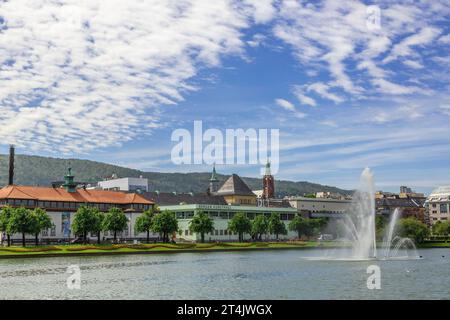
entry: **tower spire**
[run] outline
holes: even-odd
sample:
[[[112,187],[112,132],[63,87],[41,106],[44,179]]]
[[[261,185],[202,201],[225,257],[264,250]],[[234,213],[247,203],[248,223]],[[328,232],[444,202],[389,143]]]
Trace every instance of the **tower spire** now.
[[[218,180],[216,171],[215,166],[215,162],[213,165],[213,169],[211,175],[209,186],[209,193],[212,194],[218,191],[219,187],[219,180]]]
[[[266,164],[265,171],[265,173],[263,177],[263,193],[262,197],[265,199],[270,199],[274,197],[275,189],[274,182],[274,178],[271,173],[270,166],[270,161],[268,160]]]

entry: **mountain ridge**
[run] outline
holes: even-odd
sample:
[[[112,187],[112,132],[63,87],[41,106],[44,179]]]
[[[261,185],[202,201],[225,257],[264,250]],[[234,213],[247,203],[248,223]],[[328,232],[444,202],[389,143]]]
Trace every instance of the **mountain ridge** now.
[[[179,173],[157,172],[148,172],[119,166],[91,160],[77,159],[69,159],[16,154],[15,159],[15,173],[14,178],[15,184],[22,185],[49,186],[55,181],[61,181],[69,166],[71,167],[77,181],[88,183],[95,183],[116,173],[119,177],[136,177],[143,176],[149,180],[149,190],[153,191],[158,190],[162,192],[191,192],[198,193],[205,192],[209,185],[210,172]],[[275,179],[276,194],[280,196],[291,195],[302,195],[320,191],[337,192],[346,195],[354,191],[305,181],[299,181],[279,180]],[[0,155],[0,187],[8,184],[8,155]],[[261,178],[241,177],[251,190],[258,190],[262,188],[262,182]],[[221,184],[230,176],[219,174],[217,176]]]

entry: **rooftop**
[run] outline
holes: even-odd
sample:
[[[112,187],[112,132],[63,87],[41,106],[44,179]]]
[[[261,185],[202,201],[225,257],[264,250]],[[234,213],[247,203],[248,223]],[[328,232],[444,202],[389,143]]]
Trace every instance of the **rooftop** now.
[[[12,185],[0,189],[0,199],[14,199],[27,200],[50,201],[78,202],[89,203],[127,204],[153,204],[154,202],[144,198],[140,195],[132,193],[127,193],[115,191],[95,190],[76,189],[75,192],[69,192],[62,188],[37,187],[31,186],[20,186]]]
[[[255,196],[255,195],[250,189],[244,181],[236,174],[232,174],[225,182],[222,186],[217,192],[218,195],[224,195],[222,196],[230,195],[251,196]]]

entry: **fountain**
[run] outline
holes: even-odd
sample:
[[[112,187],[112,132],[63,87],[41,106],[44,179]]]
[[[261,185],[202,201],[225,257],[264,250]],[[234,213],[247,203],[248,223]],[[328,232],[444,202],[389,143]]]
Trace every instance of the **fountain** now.
[[[375,191],[373,175],[369,168],[365,168],[361,174],[360,185],[359,189],[354,193],[353,200],[350,210],[340,222],[345,234],[344,238],[349,240],[352,248],[350,255],[343,257],[339,256],[336,250],[324,257],[307,258],[314,260],[334,260],[357,261],[363,261],[379,259],[385,260],[398,259],[417,259],[418,257],[415,246],[412,240],[408,238],[394,237],[396,225],[400,215],[398,208],[393,213],[386,231],[382,248],[385,250],[378,256],[376,238],[375,213]],[[406,252],[406,256],[399,256],[399,252]],[[413,255],[408,254],[413,251]]]
[[[400,211],[397,207],[392,215],[389,223],[384,237],[383,246],[384,250],[382,259],[386,260],[389,259],[408,259],[419,258],[416,247],[414,243],[411,239],[398,236],[394,237],[395,231],[395,227],[397,226],[397,222],[400,216]],[[400,252],[406,253],[407,254],[401,257]]]

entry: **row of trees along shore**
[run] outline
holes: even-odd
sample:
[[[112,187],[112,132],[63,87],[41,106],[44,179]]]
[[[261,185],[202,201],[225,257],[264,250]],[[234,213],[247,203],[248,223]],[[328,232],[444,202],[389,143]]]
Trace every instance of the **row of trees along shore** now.
[[[73,233],[83,239],[86,244],[88,233],[96,234],[99,244],[101,240],[101,231],[108,231],[113,233],[115,242],[117,239],[117,233],[126,229],[128,225],[128,219],[120,208],[112,208],[106,213],[100,212],[96,207],[82,206],[76,211],[71,228]],[[26,234],[34,235],[36,244],[38,246],[38,234],[54,226],[50,217],[45,210],[38,208],[32,210],[21,207],[17,208],[6,206],[0,210],[0,232],[6,233],[8,246],[11,246],[11,235],[18,233],[22,235],[22,246],[26,244],[25,238]],[[261,241],[264,235],[275,235],[277,240],[280,235],[286,235],[288,231],[285,224],[281,220],[279,214],[273,213],[268,217],[264,215],[257,215],[252,221],[243,213],[236,213],[228,223],[228,231],[238,234],[239,242],[244,241],[244,235],[249,234],[254,241]],[[155,207],[146,211],[136,219],[134,227],[136,233],[146,233],[147,243],[152,232],[160,234],[164,242],[168,242],[171,234],[178,231],[178,222],[174,213],[169,211],[160,212],[159,208]],[[321,218],[311,219],[297,215],[288,223],[288,229],[297,233],[299,239],[303,237],[310,237],[320,233],[328,221]],[[417,242],[421,242],[429,236],[429,229],[422,223],[414,218],[400,219],[399,227],[401,235],[410,237]],[[196,213],[190,222],[189,227],[190,232],[199,234],[201,243],[205,242],[205,235],[214,231],[214,220],[207,214],[201,211]],[[443,234],[448,235],[450,231],[450,222],[443,222],[435,225],[433,229],[433,234]],[[387,224],[380,217],[377,221],[377,233],[381,233]]]
[[[26,243],[25,239],[27,233],[35,236],[35,242],[37,246],[39,233],[42,231],[53,227],[52,220],[45,210],[38,208],[31,210],[22,207],[14,208],[7,206],[1,209],[0,214],[0,232],[6,233],[7,239],[7,245],[11,246],[11,235],[18,233],[22,235],[22,244],[24,247]]]
[[[273,213],[268,217],[264,215],[257,215],[252,221],[243,213],[236,213],[228,224],[228,230],[237,234],[240,243],[244,238],[244,234],[249,234],[253,240],[262,240],[263,236],[268,234],[275,235],[277,240],[280,235],[286,235],[288,231],[285,224],[281,220],[279,214]],[[288,224],[289,230],[297,232],[300,239],[303,236],[311,236],[319,232],[326,222],[324,219],[306,219],[298,215]],[[210,233],[214,231],[214,223],[213,219],[203,212],[197,212],[194,216],[190,223],[189,228],[190,232],[200,234],[201,242],[205,242],[205,234]]]

